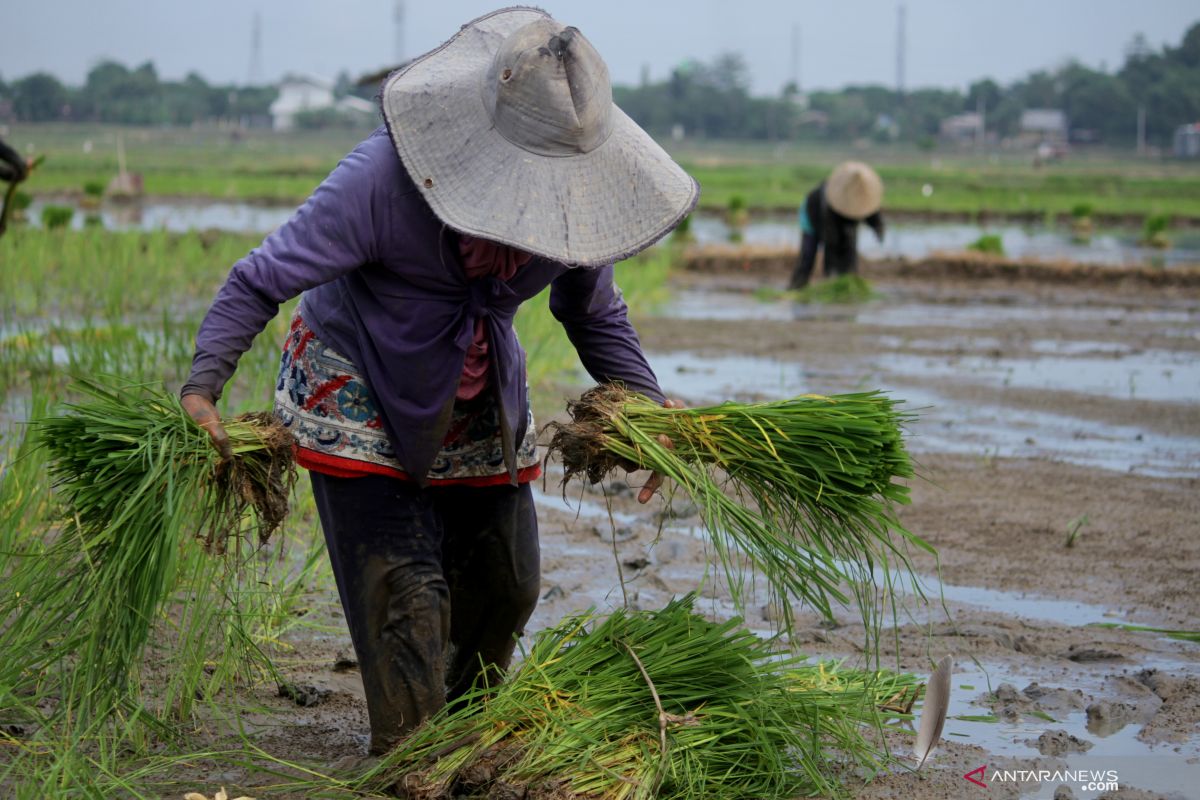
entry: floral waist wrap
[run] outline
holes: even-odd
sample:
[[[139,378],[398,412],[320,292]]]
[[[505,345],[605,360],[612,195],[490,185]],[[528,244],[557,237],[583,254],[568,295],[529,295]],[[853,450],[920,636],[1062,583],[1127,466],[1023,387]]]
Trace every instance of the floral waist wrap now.
[[[298,307],[285,340],[275,394],[275,415],[296,437],[296,463],[313,471],[340,477],[380,474],[411,480],[399,463],[367,384],[351,360],[321,342],[304,322]],[[434,484],[496,485],[510,482],[503,456],[499,411],[492,392],[486,390],[473,400],[456,402],[442,448],[426,476]],[[540,476],[535,428],[530,410],[525,436],[517,449],[518,482],[525,483]]]

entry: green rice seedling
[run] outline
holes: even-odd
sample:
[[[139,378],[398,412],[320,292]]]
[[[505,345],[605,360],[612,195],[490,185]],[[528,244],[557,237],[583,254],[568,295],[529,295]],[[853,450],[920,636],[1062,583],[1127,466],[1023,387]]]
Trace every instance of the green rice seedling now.
[[[967,245],[967,250],[990,255],[1004,256],[1005,252],[1002,237],[996,234],[984,234],[973,242]]]
[[[1157,633],[1176,640],[1200,643],[1200,631],[1162,628],[1122,623],[1089,623],[1090,626],[1111,629],[1119,629],[1128,631]]]
[[[1162,249],[1170,248],[1170,239],[1167,233],[1170,223],[1170,217],[1166,214],[1150,214],[1144,221],[1141,240],[1144,245]]]
[[[808,303],[831,304],[849,304],[864,303],[880,297],[867,280],[856,274],[845,274],[826,280],[816,282],[799,290],[789,293],[798,301]]]
[[[0,689],[12,696],[33,692],[46,674],[60,673],[63,687],[60,710],[87,725],[131,704],[137,693],[137,668],[150,631],[175,585],[180,565],[197,535],[209,551],[224,552],[229,542],[239,542],[250,509],[261,541],[280,523],[287,510],[287,495],[292,479],[291,436],[263,416],[233,419],[225,426],[233,442],[233,458],[223,462],[173,394],[149,387],[80,381],[74,388],[91,400],[67,405],[65,413],[34,420],[37,441],[49,458],[48,474],[64,507],[56,537],[41,550],[30,549],[12,568],[8,581],[22,596],[0,598],[0,650],[16,655],[0,666]]]
[[[42,225],[48,230],[54,230],[64,228],[70,225],[75,213],[74,209],[68,206],[50,205],[42,207],[41,218]]]
[[[930,552],[934,549],[899,525],[892,508],[909,501],[909,489],[897,480],[915,475],[902,438],[902,425],[912,417],[896,408],[897,403],[879,392],[826,396],[808,395],[781,401],[752,404],[732,403],[689,409],[666,408],[648,398],[611,384],[591,389],[568,407],[572,422],[550,424],[554,434],[548,448],[564,462],[565,481],[578,474],[595,484],[614,468],[631,466],[653,470],[674,481],[700,509],[710,539],[737,603],[745,605],[744,556],[766,578],[772,601],[788,609],[794,597],[830,618],[833,604],[850,602],[841,585],[848,583],[871,629],[877,605],[876,573],[887,575],[892,561],[911,572],[908,543]],[[791,628],[790,612],[781,617],[785,630]],[[886,600],[891,600],[891,583],[885,583]]]
[[[739,619],[716,624],[694,614],[690,595],[653,612],[618,610],[602,622],[593,612],[577,615],[537,635],[518,672],[490,692],[475,692],[463,706],[441,712],[418,729],[351,788],[367,791],[403,786],[405,796],[437,799],[465,795],[546,798],[773,798],[839,794],[838,773],[849,767],[871,772],[889,762],[889,755],[868,735],[909,714],[886,707],[898,697],[916,697],[920,690],[912,676],[849,669],[837,664],[808,664],[743,628]]]

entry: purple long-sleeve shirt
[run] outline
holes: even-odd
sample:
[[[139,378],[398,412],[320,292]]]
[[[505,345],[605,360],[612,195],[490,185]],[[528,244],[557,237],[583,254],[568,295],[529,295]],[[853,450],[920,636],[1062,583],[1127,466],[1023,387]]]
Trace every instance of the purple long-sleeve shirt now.
[[[489,277],[468,281],[460,262],[457,235],[435,216],[406,172],[382,126],[344,158],[295,215],[234,266],[198,330],[192,371],[180,394],[199,394],[216,401],[240,358],[278,310],[279,304],[303,292],[302,314],[320,340],[352,359],[369,384],[400,463],[410,476],[425,476],[441,446],[476,319],[484,318],[490,339],[491,389],[497,393],[507,465],[515,483],[515,445],[524,437],[527,405],[524,354],[512,327],[519,304],[551,285],[550,310],[563,325],[590,376],[601,382],[617,380],[660,401],[664,396],[645,358],[611,267],[574,268],[536,256],[507,282]]]

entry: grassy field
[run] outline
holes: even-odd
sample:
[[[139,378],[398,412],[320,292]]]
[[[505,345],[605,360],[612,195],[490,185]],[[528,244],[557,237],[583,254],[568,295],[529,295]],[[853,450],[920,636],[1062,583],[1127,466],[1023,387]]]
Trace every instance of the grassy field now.
[[[953,150],[926,152],[907,145],[878,145],[862,148],[792,144],[680,143],[668,147],[702,184],[702,208],[725,209],[733,196],[741,196],[751,210],[795,208],[837,162],[851,157],[876,165],[887,185],[886,208],[891,211],[922,214],[1064,216],[1083,203],[1092,207],[1094,213],[1137,219],[1162,213],[1181,221],[1200,221],[1200,164],[1137,158],[1128,153],[1106,150],[1080,150],[1061,162],[1035,168],[1030,150],[981,153]],[[117,136],[124,142],[129,169],[143,174],[148,195],[300,202],[367,131],[300,132],[283,135],[254,130],[236,136],[227,131],[15,125],[7,138],[26,154],[43,153],[48,157],[27,189],[38,194],[79,193],[87,181],[104,180],[117,172]]]
[[[256,750],[252,726],[283,724],[261,700],[296,671],[309,667],[302,643],[345,631],[306,480],[299,483],[284,530],[261,550],[249,548],[239,558],[215,559],[193,540],[179,542],[180,566],[171,604],[155,622],[142,671],[141,695],[134,704],[87,720],[57,713],[74,685],[70,663],[58,663],[33,676],[10,671],[22,662],[9,654],[38,651],[43,642],[15,640],[6,632],[25,608],[56,608],[69,593],[68,585],[39,594],[28,578],[62,523],[42,453],[29,448],[27,421],[72,400],[71,376],[111,375],[131,381],[178,387],[190,367],[195,332],[210,300],[232,264],[259,240],[243,235],[47,231],[19,226],[0,239],[0,450],[0,647],[7,654],[0,661],[0,796],[7,798],[176,797],[203,786],[200,775],[251,764],[258,775],[281,769],[288,754]],[[577,357],[542,295],[523,306],[516,322],[521,342],[529,353],[529,377],[539,418],[559,410],[583,379]],[[286,305],[242,359],[221,403],[225,414],[269,408],[291,303]],[[632,308],[644,309],[661,297],[672,253],[662,248],[618,267],[618,277]],[[184,638],[180,630],[206,632]]]

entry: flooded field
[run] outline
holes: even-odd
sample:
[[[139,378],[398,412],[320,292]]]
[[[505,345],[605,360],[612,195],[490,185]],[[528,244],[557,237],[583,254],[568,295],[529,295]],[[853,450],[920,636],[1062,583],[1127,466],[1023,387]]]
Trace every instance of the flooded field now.
[[[935,252],[962,250],[985,234],[1000,235],[1006,255],[1015,258],[1065,259],[1090,263],[1114,265],[1137,263],[1166,266],[1200,263],[1200,229],[1185,229],[1171,232],[1172,248],[1158,249],[1139,245],[1140,232],[1132,229],[1098,230],[1085,241],[1076,240],[1068,229],[1057,227],[1024,227],[1013,224],[977,225],[969,224],[898,222],[888,225],[884,241],[879,243],[868,229],[861,230],[859,240],[860,253],[869,258],[924,258]],[[71,205],[77,209],[71,224],[77,230],[94,223],[113,230],[166,230],[174,232],[213,229],[250,233],[267,233],[283,223],[295,212],[295,204],[268,204],[233,201],[159,199],[127,204],[107,203],[95,210],[80,209],[73,201],[59,199],[53,203]],[[790,216],[756,217],[742,230],[743,240],[749,244],[798,247],[800,235],[797,221]],[[693,217],[692,230],[698,244],[729,242],[731,229],[720,215],[701,213]],[[29,218],[36,222],[48,200],[38,199],[29,208]]]
[[[887,645],[904,668],[926,672],[931,661],[951,653],[957,664],[946,746],[923,777],[897,772],[863,789],[859,797],[962,797],[970,788],[962,776],[986,763],[988,774],[1009,769],[988,785],[989,796],[1051,798],[1064,785],[1077,797],[1189,797],[1200,760],[1200,646],[1160,634],[1111,626],[1129,625],[1196,630],[1200,619],[1194,587],[1200,551],[1200,297],[1141,290],[1105,292],[1087,288],[1010,285],[1000,291],[899,280],[877,284],[882,299],[860,306],[813,306],[755,296],[756,285],[744,276],[682,276],[670,301],[638,325],[662,385],[690,405],[880,388],[903,400],[914,415],[909,443],[921,466],[912,504],[900,514],[907,527],[938,546],[941,562],[917,562],[925,595],[905,594],[898,609],[896,639]],[[622,589],[594,580],[595,563],[625,564],[625,594],[650,607],[695,582],[705,568],[698,519],[668,511],[645,520],[619,484],[609,498],[573,491],[565,502],[549,488],[543,502],[548,529],[561,524],[567,541],[545,537],[547,599],[537,613],[552,615],[574,602],[620,604]],[[862,623],[851,608],[833,624],[800,616],[798,644],[808,654],[860,659]],[[1122,793],[1070,778],[1086,770],[1115,770]],[[719,582],[709,575],[704,592],[714,614],[731,613]],[[749,612],[749,625],[770,628],[765,608]],[[1016,775],[1020,770],[1043,770],[1043,778]]]
[[[1172,231],[1172,247],[1164,250],[1139,245],[1139,231],[1131,229],[1097,230],[1086,241],[1077,240],[1067,228],[1041,226],[1027,227],[1004,223],[985,225],[954,223],[922,223],[901,221],[888,224],[883,242],[879,242],[868,228],[860,229],[858,243],[861,254],[869,258],[923,258],[940,251],[961,251],[985,234],[1000,236],[1006,256],[1017,258],[1062,259],[1109,265],[1146,263],[1170,266],[1175,264],[1200,263],[1200,230]],[[742,232],[743,241],[749,244],[799,247],[800,234],[797,220],[790,216],[753,218]],[[693,219],[693,233],[700,244],[728,242],[732,230],[721,217],[714,215],[700,215]]]
[[[986,764],[989,797],[1052,798],[1063,785],[1077,798],[1189,798],[1200,759],[1200,645],[1145,628],[1197,631],[1200,617],[1200,301],[1196,289],[1006,281],[978,282],[894,275],[874,282],[880,298],[858,306],[807,305],[761,290],[770,279],[738,274],[678,272],[663,303],[651,308],[624,282],[644,346],[665,390],[691,405],[873,389],[884,389],[914,415],[907,440],[921,472],[900,521],[939,549],[939,560],[915,555],[917,587],[906,576],[879,574],[902,591],[881,642],[883,664],[922,675],[945,654],[957,663],[944,745],[919,775],[900,766],[870,784],[851,783],[851,795],[863,798],[959,798],[977,790],[962,777]],[[750,630],[768,636],[781,613],[759,595],[738,610],[710,560],[697,508],[678,497],[640,506],[633,496],[644,475],[614,477],[600,487],[562,486],[554,463],[537,487],[543,561],[542,598],[528,629],[536,632],[583,608],[660,608],[676,596],[699,590],[698,609],[721,619],[743,613]],[[313,688],[311,708],[278,696],[273,681],[245,689],[257,710],[242,719],[263,751],[322,766],[365,750],[363,690],[329,576],[297,589],[280,644],[280,665],[291,682]],[[191,330],[145,310],[120,313],[124,324],[14,317],[0,321],[0,342],[49,371],[79,366],[143,373],[189,359]],[[828,620],[801,609],[795,619],[795,647],[809,656],[867,664],[860,611],[845,607]],[[173,769],[201,785],[258,786],[254,767],[200,760]],[[31,416],[29,397],[15,383],[0,406],[0,428]],[[245,373],[271,383],[278,358],[274,337],[263,356],[243,361]],[[1115,770],[1120,794],[1064,775]],[[112,367],[99,344],[93,358],[82,345],[93,341],[130,351]],[[300,506],[296,530],[317,531],[313,508]],[[306,539],[279,545],[291,560],[306,560]],[[212,751],[227,742],[206,729],[195,746]],[[199,313],[195,298],[180,296],[173,307]],[[896,734],[890,742],[903,754],[912,740]],[[33,296],[26,305],[39,313],[45,304]]]

